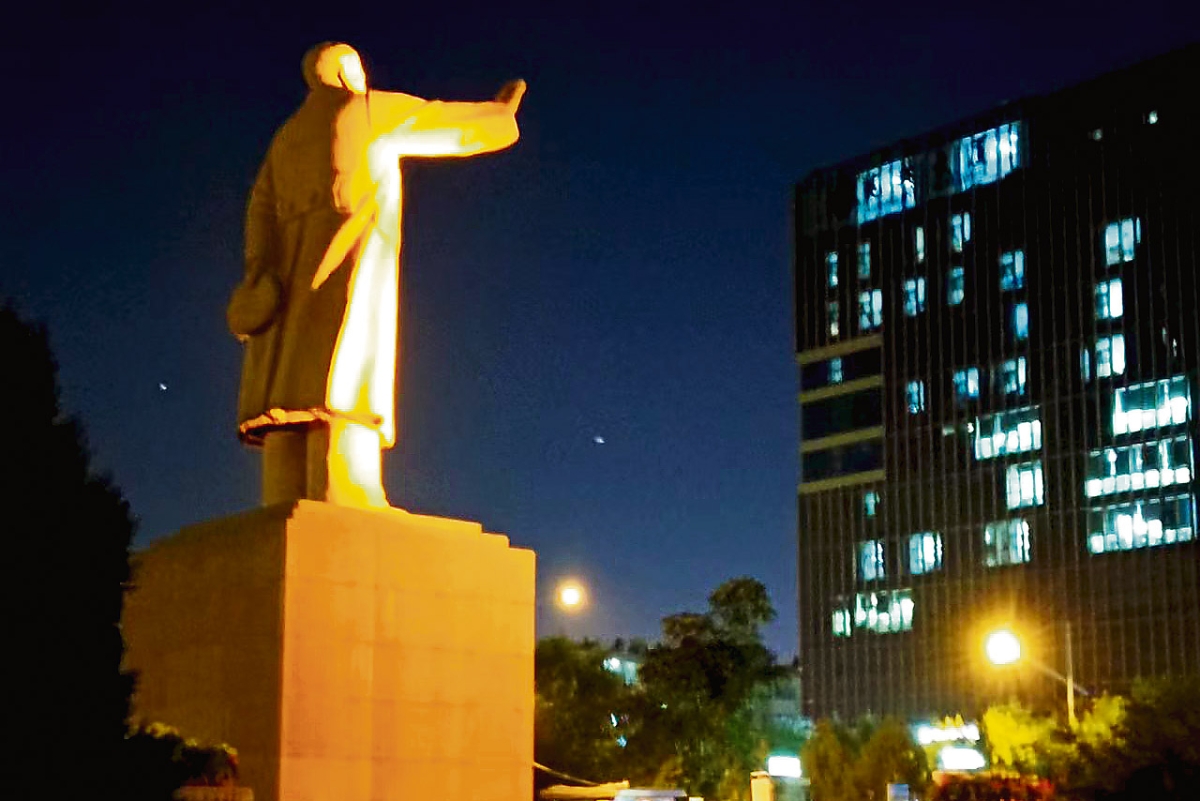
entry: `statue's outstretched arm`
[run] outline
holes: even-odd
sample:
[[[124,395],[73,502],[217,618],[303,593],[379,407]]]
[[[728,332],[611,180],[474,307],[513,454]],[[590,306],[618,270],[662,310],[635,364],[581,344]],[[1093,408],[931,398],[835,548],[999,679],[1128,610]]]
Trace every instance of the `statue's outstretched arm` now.
[[[431,157],[467,156],[504,149],[517,141],[519,133],[514,116],[525,90],[524,81],[514,81],[504,87],[494,101],[472,102],[427,101],[415,106],[408,105],[407,114],[397,125],[384,128],[384,135],[400,156]],[[390,103],[389,93],[377,93],[384,95],[384,103]],[[371,94],[373,115],[376,93]],[[407,101],[413,100],[412,96],[400,95]]]

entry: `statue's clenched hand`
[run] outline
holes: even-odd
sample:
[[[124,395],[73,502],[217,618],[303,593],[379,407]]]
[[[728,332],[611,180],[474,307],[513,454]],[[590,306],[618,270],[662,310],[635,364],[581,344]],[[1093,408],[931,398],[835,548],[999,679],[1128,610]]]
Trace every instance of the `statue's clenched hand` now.
[[[508,105],[514,112],[518,106],[527,88],[526,82],[522,79],[516,79],[506,83],[499,91],[495,98],[496,101]]]

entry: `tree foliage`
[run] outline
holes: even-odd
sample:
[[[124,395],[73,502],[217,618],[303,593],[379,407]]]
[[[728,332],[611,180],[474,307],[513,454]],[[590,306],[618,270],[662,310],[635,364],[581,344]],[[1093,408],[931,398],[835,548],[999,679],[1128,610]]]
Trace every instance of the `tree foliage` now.
[[[19,727],[22,775],[40,777],[38,796],[62,796],[75,791],[59,779],[68,765],[72,777],[98,787],[118,779],[133,679],[120,671],[124,645],[119,626],[129,575],[128,552],[135,528],[128,505],[114,485],[93,471],[81,427],[61,410],[56,367],[44,329],[24,322],[10,306],[0,307],[0,351],[5,354],[6,389],[0,393],[0,416],[7,424],[3,447],[4,479],[0,483],[0,508],[4,509],[8,575],[5,594],[10,666],[19,671],[19,683],[9,695],[6,717]],[[81,745],[67,763],[63,750],[64,732]]]
[[[762,640],[761,627],[776,617],[764,585],[750,577],[728,580],[710,594],[706,612],[677,614],[663,620],[663,642],[648,651],[641,672],[640,725],[629,739],[635,774],[644,781],[680,784],[693,795],[734,799],[749,795],[749,772],[762,767],[769,748],[769,727],[756,705],[757,691],[784,675]]]
[[[1101,696],[1095,699],[1073,730],[1012,705],[988,710],[984,717],[984,730],[994,764],[1005,766],[1026,774],[1049,776],[1058,787],[1059,797],[1090,801],[1160,801],[1200,798],[1200,677],[1138,681],[1129,697]]]
[[[535,761],[567,774],[598,781],[608,781],[622,774],[624,751],[618,739],[629,725],[628,714],[633,703],[632,692],[620,677],[603,667],[608,651],[598,643],[591,641],[578,643],[563,637],[553,637],[540,640],[535,653]]]
[[[922,793],[929,784],[930,770],[924,751],[915,743],[903,721],[892,718],[877,719],[866,717],[849,726],[829,720],[819,721],[803,752],[804,763],[811,782],[811,790],[813,801],[883,801],[887,796],[887,784],[907,784],[915,795]]]
[[[786,674],[762,642],[761,627],[776,615],[764,586],[751,578],[737,578],[723,584],[710,595],[708,610],[671,615],[662,621],[662,642],[650,647],[638,646],[640,659],[639,682],[630,688],[602,667],[608,652],[595,643],[574,643],[560,639],[543,640],[538,646],[535,750],[539,763],[593,781],[627,778],[641,785],[685,787],[691,794],[733,800],[748,797],[750,772],[762,767],[770,745],[780,739],[766,710],[772,684]]]

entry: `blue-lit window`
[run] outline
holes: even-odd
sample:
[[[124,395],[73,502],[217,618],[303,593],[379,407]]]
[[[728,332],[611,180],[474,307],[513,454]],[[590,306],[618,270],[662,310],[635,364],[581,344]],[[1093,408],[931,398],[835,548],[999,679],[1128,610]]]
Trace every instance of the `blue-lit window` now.
[[[1190,383],[1185,375],[1179,375],[1169,378],[1116,389],[1114,395],[1113,418],[1113,435],[1183,424],[1189,420],[1191,407]]]
[[[883,306],[882,291],[878,289],[860,291],[859,298],[859,325],[860,331],[865,332],[877,329],[882,325],[883,317]]]
[[[858,576],[861,581],[873,581],[883,579],[885,575],[885,566],[884,545],[881,540],[869,540],[858,543]]]
[[[957,190],[962,191],[972,187],[996,182],[1022,165],[1019,122],[1013,122],[957,140],[954,147],[957,172]]]
[[[1018,289],[1025,287],[1025,263],[1023,250],[1016,250],[1003,253],[1000,257],[1000,288],[1003,292]]]
[[[857,275],[860,280],[868,280],[871,276],[871,247],[870,242],[863,242],[858,245]]]
[[[1115,334],[1108,337],[1101,337],[1097,339],[1095,350],[1096,377],[1101,378],[1124,374],[1126,367],[1124,334]]]
[[[864,512],[867,517],[874,517],[877,515],[878,507],[880,504],[880,497],[878,491],[866,491],[863,495],[863,500]]]
[[[1156,499],[1138,500],[1126,503],[1088,509],[1088,550],[1093,554],[1160,546],[1190,541],[1195,537],[1195,524],[1194,495],[1188,494]]]
[[[971,215],[968,211],[963,213],[952,215],[951,220],[952,247],[954,252],[962,253],[965,243],[970,242],[972,238],[972,228]]]
[[[1012,336],[1015,341],[1026,341],[1029,337],[1029,315],[1027,302],[1020,302],[1012,305],[1010,311],[1010,324]]]
[[[1097,284],[1095,290],[1096,312],[1097,319],[1117,319],[1123,315],[1123,304],[1122,279],[1118,277]]]
[[[843,368],[842,359],[838,357],[834,357],[829,360],[828,375],[828,380],[831,385],[843,382]]]
[[[1140,219],[1130,217],[1108,224],[1105,229],[1104,240],[1106,260],[1106,265],[1111,266],[1124,262],[1130,262],[1135,258],[1136,246],[1141,240],[1141,230]]]
[[[1004,361],[994,369],[995,384],[1004,395],[1025,395],[1027,382],[1026,360],[1024,356]]]
[[[832,614],[832,629],[834,637],[850,637],[852,633],[852,614],[849,608],[843,606],[835,609]]]
[[[857,593],[854,617],[854,627],[880,634],[898,633],[911,630],[913,625],[914,603],[911,590],[897,590]]]
[[[986,524],[984,533],[985,563],[987,567],[996,567],[1026,563],[1030,561],[1031,555],[1030,530],[1027,520],[1017,519],[997,521]]]
[[[902,160],[896,160],[860,173],[857,178],[857,219],[860,224],[873,220],[879,217],[913,208],[915,204],[915,185],[910,167]]]
[[[1001,456],[1038,450],[1042,447],[1041,424],[1037,407],[1022,408],[979,417],[975,422],[974,445],[976,459],[982,460]]]
[[[839,270],[838,253],[835,251],[829,251],[826,255],[827,280],[829,288],[836,288],[839,284]]]
[[[909,562],[910,572],[914,575],[920,575],[942,568],[943,546],[941,534],[936,532],[922,532],[910,535],[909,540]]]
[[[947,305],[959,305],[963,303],[965,296],[965,274],[963,266],[951,267],[947,274]]]
[[[906,397],[908,414],[917,414],[926,410],[926,401],[925,382],[922,380],[909,380],[906,386]]]
[[[828,329],[830,338],[837,338],[840,333],[839,316],[840,318],[840,304],[836,301],[828,301],[827,308]]]
[[[1041,460],[1021,464],[1009,465],[1006,471],[1006,493],[1007,505],[1010,509],[1040,505],[1044,504],[1044,493],[1043,472]]]
[[[1192,443],[1189,436],[1179,436],[1173,438],[1093,451],[1089,454],[1087,474],[1084,485],[1084,493],[1087,497],[1189,484],[1193,477]]]
[[[923,227],[918,225],[914,229],[914,237],[915,259],[916,263],[920,264],[925,262],[926,255],[925,250],[925,231]]]
[[[903,299],[904,315],[912,317],[926,310],[926,282],[924,277],[905,279],[903,286]]]
[[[971,367],[954,371],[953,382],[955,398],[960,403],[970,399],[975,399],[979,397],[980,389],[979,371],[977,367]]]

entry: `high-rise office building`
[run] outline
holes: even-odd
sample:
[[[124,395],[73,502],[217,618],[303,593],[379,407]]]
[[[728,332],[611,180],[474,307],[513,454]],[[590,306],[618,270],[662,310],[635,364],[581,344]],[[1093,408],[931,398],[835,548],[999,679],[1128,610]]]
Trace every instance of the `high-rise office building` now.
[[[1200,317],[1197,280],[1200,234],[1200,47],[1194,46],[1052,95],[1029,98],[810,175],[797,186],[795,209],[796,350],[800,367],[799,608],[805,713],[972,714],[988,703],[1017,696],[1036,704],[1062,703],[1063,693],[1053,674],[1070,672],[1082,691],[1122,690],[1138,677],[1200,670],[1200,578],[1195,488]],[[983,659],[984,634],[997,626],[1012,629],[1024,643],[1024,660],[1002,671]]]

